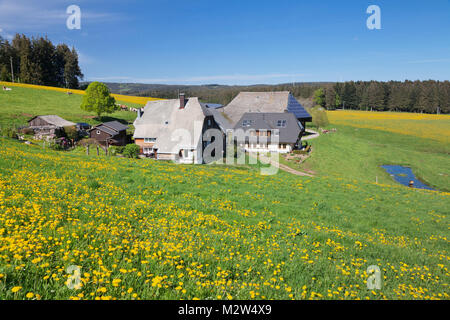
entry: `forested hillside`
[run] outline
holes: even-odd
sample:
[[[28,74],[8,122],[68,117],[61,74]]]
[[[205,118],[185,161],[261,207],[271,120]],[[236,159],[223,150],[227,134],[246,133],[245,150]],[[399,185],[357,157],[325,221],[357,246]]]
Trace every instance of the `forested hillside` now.
[[[323,105],[329,109],[339,108],[367,110],[386,111],[420,112],[429,113],[450,113],[450,81],[441,82],[430,80],[428,81],[412,81],[398,82],[396,81],[384,82],[373,81],[369,82],[352,82],[340,83],[324,88],[324,100]]]
[[[325,86],[329,86],[333,83],[302,83],[271,85],[231,86],[215,84],[201,85],[174,85],[152,84],[116,83],[107,83],[112,93],[122,94],[144,96],[152,96],[167,99],[173,99],[178,97],[179,92],[184,92],[188,96],[192,96],[199,97],[203,102],[217,103],[225,105],[229,103],[240,91],[291,91],[296,97],[306,99],[311,98],[315,90]]]
[[[384,82],[372,81],[368,82],[358,81],[353,81],[341,83],[295,83],[274,85],[228,86],[214,84],[193,86],[152,84],[132,84],[110,83],[106,84],[113,93],[143,96],[149,96],[168,99],[176,98],[179,92],[184,92],[189,96],[199,97],[202,101],[227,105],[240,91],[289,91],[308,107],[312,105],[313,97],[316,103],[330,110],[340,108],[362,110],[389,111],[436,113],[450,113],[450,81],[441,82],[432,80],[428,81],[410,81],[400,82],[396,81]]]
[[[69,48],[66,44],[59,44],[55,46],[47,37],[33,38],[29,38],[24,35],[17,34],[11,42],[0,37],[0,81],[9,81],[40,85],[60,87],[76,89],[79,87],[79,82],[83,77],[79,64],[77,51],[73,48]]]

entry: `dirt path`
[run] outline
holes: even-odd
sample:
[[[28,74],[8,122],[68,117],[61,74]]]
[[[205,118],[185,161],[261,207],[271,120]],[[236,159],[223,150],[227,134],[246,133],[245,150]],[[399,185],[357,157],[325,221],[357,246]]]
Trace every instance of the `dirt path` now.
[[[271,163],[272,165],[276,166],[281,170],[295,175],[302,176],[313,177],[313,175],[303,172],[296,170],[288,166],[275,161],[271,161],[271,159],[264,156],[260,154],[259,156],[259,160],[264,163],[267,164]]]
[[[313,177],[313,175],[303,172],[298,171],[290,167],[283,164],[278,164],[279,168],[284,171],[295,175],[302,176]]]
[[[306,132],[311,133],[312,133],[311,135],[302,137],[302,139],[300,140],[304,141],[314,139],[319,137],[320,135],[319,133],[311,129],[306,129]]]

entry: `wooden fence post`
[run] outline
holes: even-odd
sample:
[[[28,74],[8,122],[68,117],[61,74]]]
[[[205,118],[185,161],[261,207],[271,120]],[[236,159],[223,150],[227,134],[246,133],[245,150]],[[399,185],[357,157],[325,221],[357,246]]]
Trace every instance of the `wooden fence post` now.
[[[89,155],[89,144],[87,144],[86,147],[86,154]]]
[[[99,156],[99,148],[97,144],[97,156]]]

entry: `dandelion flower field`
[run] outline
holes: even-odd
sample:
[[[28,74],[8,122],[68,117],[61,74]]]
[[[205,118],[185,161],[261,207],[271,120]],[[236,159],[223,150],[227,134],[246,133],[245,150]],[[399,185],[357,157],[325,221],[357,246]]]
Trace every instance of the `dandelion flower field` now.
[[[12,140],[0,139],[0,299],[324,299],[449,299],[449,193],[410,189],[394,185],[383,185],[346,178],[326,177],[304,178],[281,172],[274,176],[261,176],[256,168],[224,166],[183,166],[169,163],[90,156],[52,151],[36,145],[29,146]],[[368,266],[379,265],[384,283],[381,290],[369,290],[366,285]],[[81,283],[76,291],[66,285],[70,275],[66,271],[69,266],[80,266]]]
[[[341,124],[361,128],[368,128],[400,134],[429,139],[445,143],[450,145],[450,115],[417,114],[411,113],[379,112],[351,111],[328,111],[328,115],[331,123],[336,124]]]

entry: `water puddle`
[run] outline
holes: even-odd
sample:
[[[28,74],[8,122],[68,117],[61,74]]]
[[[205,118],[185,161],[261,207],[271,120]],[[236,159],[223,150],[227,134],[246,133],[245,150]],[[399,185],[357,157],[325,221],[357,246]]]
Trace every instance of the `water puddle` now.
[[[417,178],[410,167],[401,166],[397,165],[384,165],[383,167],[395,180],[403,185],[419,189],[436,190],[423,183],[419,180]],[[413,184],[410,183],[413,182]]]

